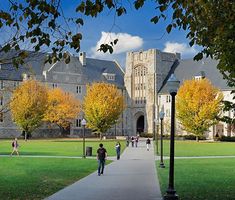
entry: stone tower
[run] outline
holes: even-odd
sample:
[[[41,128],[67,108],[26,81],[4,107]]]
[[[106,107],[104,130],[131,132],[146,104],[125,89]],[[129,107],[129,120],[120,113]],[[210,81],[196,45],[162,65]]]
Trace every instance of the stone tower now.
[[[155,127],[157,122],[158,116],[157,117],[158,109],[158,91],[171,68],[178,59],[180,59],[180,54],[168,53],[162,52],[156,49],[150,49],[146,51],[128,52],[126,56],[126,71],[124,80],[128,96],[127,106],[128,122],[127,127],[129,135],[135,135],[139,132],[151,133],[155,134]]]

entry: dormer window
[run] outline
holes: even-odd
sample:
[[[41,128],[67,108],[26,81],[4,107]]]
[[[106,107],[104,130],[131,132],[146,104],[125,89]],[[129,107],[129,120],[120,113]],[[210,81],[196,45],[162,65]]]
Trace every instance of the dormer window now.
[[[201,80],[205,78],[205,72],[203,71],[201,71],[193,77],[195,78],[193,79],[197,80]]]
[[[116,75],[115,74],[107,73],[103,73],[103,76],[108,80],[115,81],[115,77]]]

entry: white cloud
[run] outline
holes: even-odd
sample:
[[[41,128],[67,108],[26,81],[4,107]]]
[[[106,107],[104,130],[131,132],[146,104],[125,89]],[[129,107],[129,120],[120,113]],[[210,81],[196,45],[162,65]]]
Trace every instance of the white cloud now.
[[[165,43],[165,48],[162,50],[165,52],[177,53],[181,53],[181,55],[183,58],[187,57],[191,57],[195,55],[198,51],[195,47],[190,47],[185,43],[169,42],[169,41]]]
[[[97,58],[104,58],[109,59],[113,55],[118,54],[125,53],[128,51],[132,51],[142,47],[143,43],[143,39],[138,36],[133,36],[129,34],[125,33],[114,33],[102,32],[101,37],[97,43],[96,46],[91,48],[91,53],[92,57]],[[110,42],[116,40],[114,39],[118,39],[118,43],[113,47],[113,51],[112,55],[108,56],[110,54],[108,53],[104,53],[96,50],[98,50],[100,46],[100,45],[104,43],[108,43],[109,44]]]

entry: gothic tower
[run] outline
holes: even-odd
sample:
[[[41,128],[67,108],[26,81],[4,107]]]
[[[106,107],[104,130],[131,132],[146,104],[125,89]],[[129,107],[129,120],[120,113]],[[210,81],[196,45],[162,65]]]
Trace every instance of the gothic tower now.
[[[178,59],[180,59],[180,54],[176,53],[177,54],[162,52],[156,49],[150,49],[146,51],[128,52],[126,56],[126,71],[124,80],[127,93],[129,98],[127,102],[127,109],[128,119],[127,123],[128,134],[135,135],[142,132],[147,133],[155,133],[155,127],[158,120],[158,91],[171,68]]]

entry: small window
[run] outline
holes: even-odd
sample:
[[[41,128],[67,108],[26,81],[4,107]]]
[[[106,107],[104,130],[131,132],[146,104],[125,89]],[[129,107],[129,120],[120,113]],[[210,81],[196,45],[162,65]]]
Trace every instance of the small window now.
[[[76,88],[76,92],[80,94],[82,93],[82,86],[77,86]]]
[[[1,80],[0,87],[0,89],[3,89],[4,87],[4,82],[5,81]]]
[[[3,96],[1,96],[0,99],[0,105],[3,105]]]
[[[168,94],[166,97],[166,101],[167,103],[171,102],[171,98]]]
[[[56,88],[57,88],[57,83],[53,83],[52,85],[53,89]]]
[[[3,122],[3,113],[0,113],[0,122]]]
[[[76,119],[76,127],[81,127],[81,119]]]

